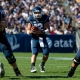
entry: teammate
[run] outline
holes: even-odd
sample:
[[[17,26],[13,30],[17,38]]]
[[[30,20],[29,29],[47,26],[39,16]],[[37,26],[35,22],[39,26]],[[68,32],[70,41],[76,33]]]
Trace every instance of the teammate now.
[[[0,7],[0,48],[3,52],[10,65],[11,65],[17,77],[18,76],[22,76],[20,72],[16,63],[16,60],[12,52],[11,47],[7,39],[5,33],[6,35],[5,30],[6,27],[7,29],[7,23],[6,22],[5,15],[1,6]],[[0,76],[3,77],[4,77],[5,72],[4,69],[3,63],[0,63]]]
[[[72,77],[73,76],[76,69],[80,63],[80,22],[78,22],[78,23],[77,27],[78,25],[76,32],[76,42],[78,50],[76,55],[73,60],[71,68],[67,76],[68,77]]]
[[[33,9],[33,15],[29,17],[29,21],[26,28],[27,32],[27,34],[31,34],[32,35],[31,44],[32,55],[31,60],[31,72],[34,72],[32,73],[37,72],[37,70],[35,66],[36,60],[39,50],[40,48],[42,50],[43,54],[42,62],[40,63],[39,68],[40,66],[40,71],[43,72],[45,72],[44,66],[49,56],[49,49],[46,39],[46,35],[49,34],[50,30],[49,21],[49,16],[42,14],[42,10],[41,7],[37,6]]]

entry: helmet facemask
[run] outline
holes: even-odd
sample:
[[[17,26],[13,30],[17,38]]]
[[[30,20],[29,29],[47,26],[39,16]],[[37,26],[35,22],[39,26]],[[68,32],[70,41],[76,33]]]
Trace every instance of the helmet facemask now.
[[[34,19],[35,18],[41,18],[42,16],[42,12],[37,10],[38,11],[33,12]]]

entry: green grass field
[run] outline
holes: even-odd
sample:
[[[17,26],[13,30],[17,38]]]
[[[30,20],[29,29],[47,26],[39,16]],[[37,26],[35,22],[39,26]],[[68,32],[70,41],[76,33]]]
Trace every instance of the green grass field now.
[[[31,73],[30,70],[31,67],[30,64],[31,66],[30,61],[31,53],[14,53],[15,56],[17,60],[17,65],[18,63],[19,68],[21,71],[21,73],[25,76],[21,78],[15,76],[14,72],[11,66],[10,66],[2,53],[0,53],[0,63],[1,61],[4,65],[5,71],[5,75],[2,79],[1,77],[0,80],[80,80],[80,71],[79,67],[77,68],[75,73],[73,77],[71,78],[66,78],[66,76],[68,72],[70,69],[73,57],[75,56],[75,53],[64,53],[66,54],[58,53],[54,54],[56,53],[50,53],[50,56],[47,62],[46,63],[45,68],[46,72],[45,73],[41,73],[39,67],[40,62],[41,62],[42,55],[40,52],[37,58],[36,66],[37,70],[37,73]]]

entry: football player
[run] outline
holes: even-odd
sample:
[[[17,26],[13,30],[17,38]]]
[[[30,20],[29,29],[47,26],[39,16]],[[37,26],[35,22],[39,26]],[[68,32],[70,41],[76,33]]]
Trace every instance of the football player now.
[[[78,49],[77,53],[73,60],[70,71],[69,72],[67,76],[68,77],[72,77],[74,74],[76,69],[80,63],[80,21],[77,26],[78,26],[76,32],[76,41]]]
[[[6,37],[5,28],[7,28],[7,22],[6,24],[7,20],[6,22],[6,17],[1,6],[0,7],[0,48],[3,52],[5,56],[5,57],[10,65],[11,65],[17,77],[18,76],[22,76],[20,72],[16,63],[16,60],[12,52],[11,47]],[[5,72],[4,69],[3,63],[0,63],[0,77],[4,77]]]
[[[34,72],[32,73],[37,72],[35,65],[37,56],[39,51],[39,49],[41,49],[43,54],[42,60],[40,64],[39,63],[40,70],[41,72],[45,72],[44,66],[49,56],[49,49],[48,44],[46,40],[46,35],[49,34],[50,30],[49,21],[49,16],[46,15],[42,13],[42,11],[41,7],[37,6],[33,9],[33,15],[29,17],[28,23],[26,27],[27,33],[27,34],[31,34],[32,35],[31,42],[32,57],[31,58],[31,72]]]

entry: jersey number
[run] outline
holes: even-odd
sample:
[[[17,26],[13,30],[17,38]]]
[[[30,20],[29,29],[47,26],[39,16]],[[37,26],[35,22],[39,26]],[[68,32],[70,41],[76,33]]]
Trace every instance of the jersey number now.
[[[43,24],[42,23],[38,23],[33,25],[36,26],[40,28],[41,30],[43,28]]]

